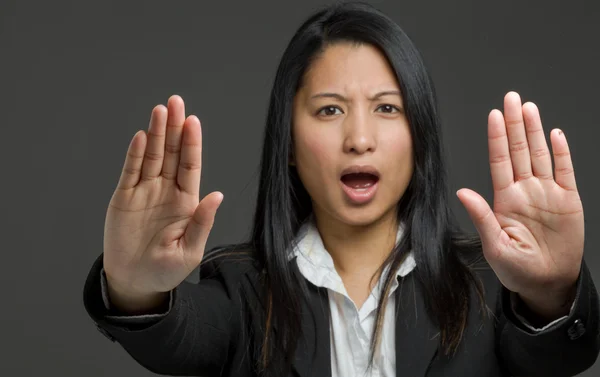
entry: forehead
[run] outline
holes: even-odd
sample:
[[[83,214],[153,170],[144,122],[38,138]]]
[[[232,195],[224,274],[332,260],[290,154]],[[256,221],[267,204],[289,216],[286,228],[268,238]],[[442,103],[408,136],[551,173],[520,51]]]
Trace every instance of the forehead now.
[[[374,46],[367,44],[357,44],[345,42],[328,45],[316,58],[306,72],[303,82],[303,87],[309,91],[329,90],[350,91],[356,89],[362,90],[391,89],[398,89],[396,76],[384,54]]]

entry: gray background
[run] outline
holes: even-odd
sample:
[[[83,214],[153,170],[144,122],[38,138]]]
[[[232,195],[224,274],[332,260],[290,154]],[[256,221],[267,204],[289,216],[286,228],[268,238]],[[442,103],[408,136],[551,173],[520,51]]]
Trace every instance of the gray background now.
[[[1,183],[1,329],[0,376],[151,376],[116,344],[110,342],[97,331],[82,306],[82,287],[92,261],[101,253],[105,210],[116,184],[129,141],[138,129],[146,129],[151,108],[175,93],[182,95],[189,111],[202,119],[204,138],[203,195],[217,189],[226,194],[208,245],[238,241],[248,234],[254,204],[260,143],[268,96],[276,66],[291,35],[308,14],[327,1],[220,1],[95,1],[0,1],[0,49]],[[597,1],[444,1],[398,0],[374,2],[407,31],[423,54],[437,86],[445,129],[452,188],[469,187],[492,199],[487,153],[486,122],[489,109],[501,106],[505,92],[515,90],[539,105],[547,134],[552,127],[562,127],[570,142],[586,219],[586,258],[596,281],[600,285],[600,200],[598,196],[598,117],[600,78],[599,6]],[[465,227],[473,229],[457,198],[451,197]],[[600,362],[582,376],[598,376]]]

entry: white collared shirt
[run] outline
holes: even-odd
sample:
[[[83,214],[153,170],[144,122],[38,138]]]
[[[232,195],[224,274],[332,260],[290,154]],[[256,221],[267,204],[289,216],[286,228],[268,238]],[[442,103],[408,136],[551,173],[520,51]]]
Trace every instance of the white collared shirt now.
[[[396,377],[395,352],[395,298],[393,294],[398,286],[398,280],[394,279],[386,307],[379,348],[375,355],[372,368],[367,372],[373,330],[376,318],[379,295],[384,281],[380,279],[362,306],[358,309],[349,296],[341,279],[334,266],[333,260],[325,248],[313,220],[305,223],[298,234],[297,243],[293,255],[297,257],[297,263],[300,271],[305,278],[316,286],[327,288],[330,308],[330,323],[331,365],[332,377]],[[396,274],[401,277],[410,273],[415,268],[415,261],[411,252],[401,265]],[[400,240],[402,230],[399,226],[396,242]]]

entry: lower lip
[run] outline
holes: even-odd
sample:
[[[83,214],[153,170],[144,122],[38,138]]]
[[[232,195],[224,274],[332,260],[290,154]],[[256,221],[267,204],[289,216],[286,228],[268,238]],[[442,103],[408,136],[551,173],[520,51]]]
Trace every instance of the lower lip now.
[[[372,200],[375,195],[378,186],[378,182],[375,182],[372,186],[364,188],[356,189],[348,186],[341,182],[343,190],[350,201],[357,204],[363,204],[368,202]]]

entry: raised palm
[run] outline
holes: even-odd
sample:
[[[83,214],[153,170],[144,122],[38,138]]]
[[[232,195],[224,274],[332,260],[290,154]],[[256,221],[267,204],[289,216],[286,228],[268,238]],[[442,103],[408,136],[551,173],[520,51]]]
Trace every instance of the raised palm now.
[[[482,239],[484,255],[504,286],[526,298],[545,297],[561,294],[574,284],[579,274],[582,261],[584,240],[584,221],[582,204],[578,193],[568,144],[562,131],[555,129],[550,133],[555,167],[553,172],[551,156],[544,135],[538,109],[532,102],[522,105],[518,93],[510,92],[504,98],[504,114],[497,110],[491,111],[488,121],[488,137],[490,166],[494,192],[493,210],[479,194],[467,189],[459,190],[458,195],[471,217]]]
[[[118,185],[111,199],[107,212],[104,237],[104,268],[111,285],[134,295],[142,295],[168,291],[180,284],[201,261],[208,236],[213,224],[216,211],[222,200],[222,193],[213,192],[200,201],[199,196],[201,169],[202,138],[199,119],[193,115],[186,118],[183,100],[178,96],[171,96],[166,107],[159,105],[153,109],[147,134],[141,130],[132,137]]]

